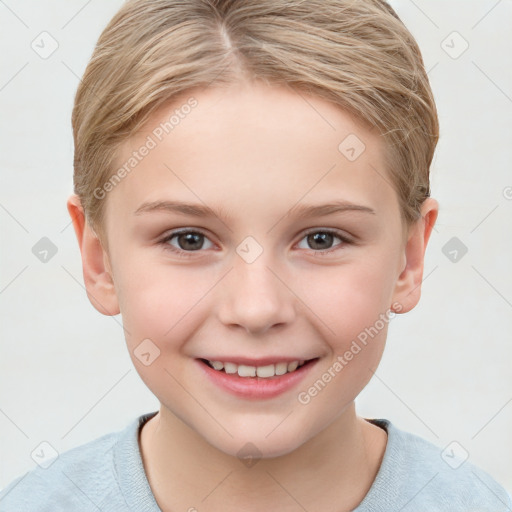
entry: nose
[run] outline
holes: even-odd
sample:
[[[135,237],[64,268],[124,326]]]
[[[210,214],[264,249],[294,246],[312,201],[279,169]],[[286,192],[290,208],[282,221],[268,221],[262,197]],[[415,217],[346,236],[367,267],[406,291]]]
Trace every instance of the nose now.
[[[236,254],[234,258],[234,268],[226,277],[222,288],[221,299],[218,311],[220,321],[228,327],[243,329],[249,333],[255,335],[263,334],[273,328],[282,328],[293,321],[295,317],[295,296],[289,288],[285,278],[280,273],[279,268],[265,257],[264,253],[255,261],[249,264]]]

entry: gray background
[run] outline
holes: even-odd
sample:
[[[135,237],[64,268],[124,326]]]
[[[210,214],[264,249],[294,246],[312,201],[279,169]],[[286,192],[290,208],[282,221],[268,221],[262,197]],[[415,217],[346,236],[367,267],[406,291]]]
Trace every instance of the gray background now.
[[[391,322],[386,352],[374,379],[356,400],[361,416],[389,418],[400,428],[413,432],[442,447],[450,445],[512,491],[512,336],[512,274],[510,270],[512,247],[512,151],[510,122],[512,114],[512,35],[512,1],[396,0],[391,2],[420,45],[439,109],[441,136],[433,167],[433,196],[439,200],[441,212],[427,252],[422,298],[419,307]],[[158,409],[158,403],[137,375],[125,347],[120,317],[102,317],[89,303],[84,290],[79,250],[65,205],[72,188],[72,137],[70,119],[74,93],[99,34],[122,1],[77,0],[29,1],[0,0],[0,34],[2,49],[0,76],[0,167],[2,175],[0,206],[2,245],[0,283],[1,332],[0,377],[0,488],[36,464],[30,454],[45,440],[59,453],[124,426],[137,415]],[[42,263],[31,250],[45,236],[57,247],[57,253]],[[39,35],[46,30],[59,45],[53,54],[44,59],[30,46],[39,44],[39,52],[51,50],[51,38]]]

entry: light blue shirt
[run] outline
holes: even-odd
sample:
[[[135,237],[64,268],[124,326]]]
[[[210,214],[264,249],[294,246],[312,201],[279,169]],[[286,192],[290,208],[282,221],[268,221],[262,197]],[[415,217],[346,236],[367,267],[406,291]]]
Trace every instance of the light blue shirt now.
[[[119,432],[110,433],[59,455],[46,470],[39,466],[13,481],[0,494],[0,512],[123,512],[127,511],[148,512],[161,512],[152,493],[143,467],[138,440],[139,428],[157,412],[153,412],[141,416]],[[512,498],[490,475],[466,460],[456,457],[462,450],[455,445],[444,450],[413,434],[401,430],[385,419],[368,420],[387,431],[388,439],[384,456],[377,475],[366,496],[353,512],[512,512]],[[190,503],[200,511],[202,498],[198,496],[197,504]]]

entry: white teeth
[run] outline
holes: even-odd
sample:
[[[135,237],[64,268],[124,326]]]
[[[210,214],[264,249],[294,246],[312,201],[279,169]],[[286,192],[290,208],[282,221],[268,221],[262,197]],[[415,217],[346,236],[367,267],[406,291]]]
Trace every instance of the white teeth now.
[[[256,367],[252,366],[243,365],[239,365],[238,368],[238,375],[241,377],[252,377],[256,376]]]
[[[279,376],[296,370],[296,369],[304,364],[304,360],[297,360],[289,363],[283,362],[262,366],[238,365],[234,363],[217,361],[209,361],[210,366],[214,369],[218,371],[224,370],[227,374],[237,374],[241,377],[253,377],[257,376],[261,378],[269,378],[276,375]]]
[[[272,364],[270,365],[258,367],[256,369],[256,373],[258,377],[271,377],[275,375],[274,369],[275,369],[274,365]]]
[[[288,368],[288,364],[286,363],[277,363],[275,366],[275,374],[278,375],[282,375],[286,373],[287,373]]]
[[[298,365],[298,361],[294,361],[294,362],[289,363],[287,368],[288,370],[288,372],[292,372],[297,369]]]
[[[226,373],[231,374],[237,373],[238,367],[236,364],[232,363],[224,363],[224,369]]]

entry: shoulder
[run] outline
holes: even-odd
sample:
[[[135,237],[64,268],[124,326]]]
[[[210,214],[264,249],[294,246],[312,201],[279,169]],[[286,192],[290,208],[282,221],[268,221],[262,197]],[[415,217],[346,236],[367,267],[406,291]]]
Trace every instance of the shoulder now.
[[[378,474],[369,494],[374,498],[382,499],[384,495],[394,494],[394,506],[400,504],[402,512],[413,511],[434,511],[467,512],[472,510],[480,512],[510,512],[512,508],[512,500],[507,491],[486,472],[469,461],[469,452],[455,440],[445,447],[438,446],[414,434],[399,429],[388,420],[379,419],[372,422],[386,429],[388,433],[388,444]]]
[[[113,450],[123,431],[110,433],[60,454],[55,458],[45,463],[45,467],[37,466],[26,474],[17,478],[0,492],[0,512],[40,512],[105,510],[124,510],[124,506],[119,507],[119,495],[115,474]]]

